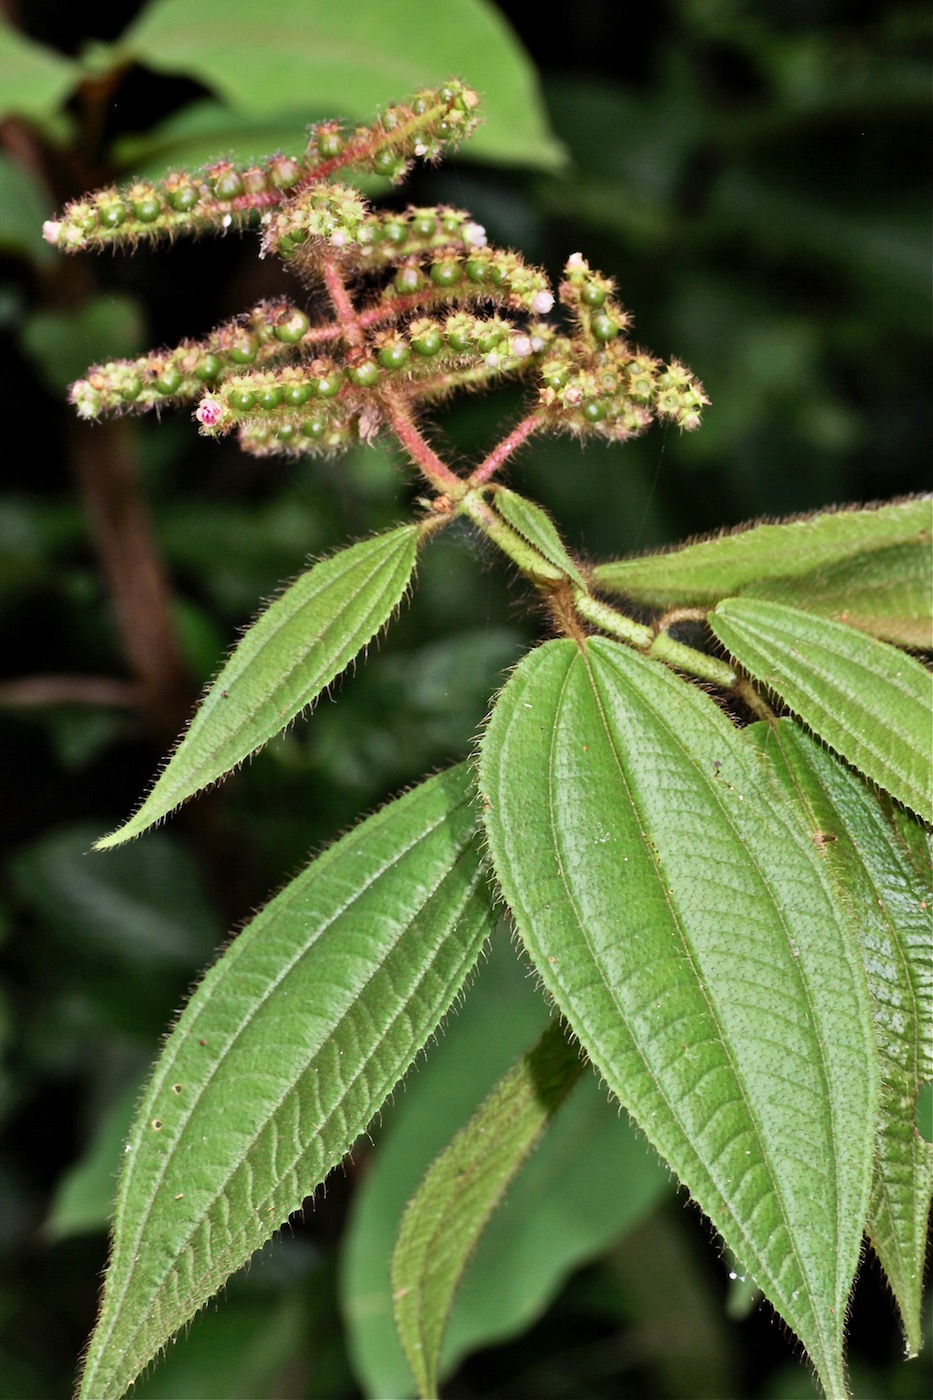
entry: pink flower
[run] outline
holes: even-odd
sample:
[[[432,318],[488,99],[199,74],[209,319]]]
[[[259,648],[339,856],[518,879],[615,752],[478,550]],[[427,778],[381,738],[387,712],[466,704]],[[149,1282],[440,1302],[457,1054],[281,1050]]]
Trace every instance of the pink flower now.
[[[216,426],[220,421],[223,415],[223,406],[217,400],[210,397],[204,397],[198,406],[195,413],[195,417],[203,426],[208,428]]]

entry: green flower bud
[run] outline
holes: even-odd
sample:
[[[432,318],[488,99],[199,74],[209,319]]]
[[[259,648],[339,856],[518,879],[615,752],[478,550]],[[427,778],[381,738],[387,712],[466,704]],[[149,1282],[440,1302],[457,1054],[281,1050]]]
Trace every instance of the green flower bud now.
[[[221,362],[217,355],[209,352],[202,356],[194,370],[194,375],[202,382],[206,383],[214,379],[220,374],[222,367]]]
[[[182,213],[190,211],[199,202],[200,194],[195,186],[187,184],[167,191],[166,196],[167,203],[174,211]]]
[[[324,130],[317,137],[317,147],[319,155],[326,160],[332,159],[340,155],[344,149],[345,143],[343,136],[336,130]]]
[[[420,239],[430,239],[437,231],[437,219],[432,215],[424,213],[415,215],[411,222],[411,231],[414,236]]]
[[[619,333],[619,327],[606,313],[598,313],[591,318],[590,329],[593,336],[598,342],[606,343],[617,337]]]
[[[302,311],[295,309],[289,313],[286,318],[277,322],[272,330],[276,339],[285,344],[297,344],[309,329],[309,319]]]
[[[400,269],[394,280],[395,289],[401,294],[412,294],[421,290],[424,284],[424,280],[419,270],[411,265]]]
[[[112,229],[120,227],[125,222],[127,215],[126,206],[121,203],[114,203],[99,207],[98,214],[101,226]]]
[[[378,357],[380,363],[385,369],[392,370],[401,369],[410,357],[409,347],[403,342],[396,342],[384,346],[380,351]]]
[[[228,393],[228,401],[233,409],[244,412],[254,407],[256,403],[256,396],[255,392],[244,387],[231,389]]]
[[[229,359],[235,364],[242,365],[251,364],[255,359],[258,352],[258,345],[252,337],[244,337],[232,345],[227,352]]]
[[[143,223],[151,223],[160,217],[162,211],[161,204],[155,194],[133,200],[131,205],[133,214],[136,220]]]
[[[223,201],[232,200],[243,195],[245,190],[242,178],[238,171],[231,169],[219,174],[213,181],[213,189],[217,198]]]
[[[182,379],[180,372],[172,364],[165,366],[153,382],[153,386],[159,393],[167,395],[174,394],[179,389]]]
[[[284,424],[276,431],[276,439],[281,442],[287,444],[294,440],[297,430],[295,426],[291,424]]]
[[[291,158],[283,156],[276,156],[269,164],[269,176],[273,184],[277,189],[286,190],[294,186],[298,181],[301,175],[301,167],[297,161]]]
[[[434,326],[425,329],[412,337],[412,346],[419,355],[426,357],[431,357],[439,353],[442,346],[442,338],[438,329]]]
[[[382,226],[381,233],[382,239],[389,243],[397,245],[402,243],[406,240],[408,231],[406,225],[402,222],[398,220],[388,220]]]
[[[478,259],[472,258],[466,261],[464,268],[468,280],[477,285],[484,285],[488,279],[489,271],[489,264]]]
[[[375,361],[367,360],[357,365],[347,366],[345,373],[350,382],[358,387],[367,388],[374,386],[380,378],[379,367]]]
[[[581,300],[585,305],[591,308],[598,308],[604,305],[606,298],[606,293],[603,289],[592,283],[585,283],[580,292]]]
[[[461,270],[459,264],[455,262],[441,262],[432,264],[430,271],[431,280],[437,286],[443,288],[455,286],[461,279]]]
[[[296,407],[302,406],[311,396],[312,391],[310,385],[305,383],[287,385],[283,390],[283,397],[286,404]]]
[[[336,374],[322,376],[312,383],[312,392],[320,397],[329,398],[336,396],[340,390],[340,382]]]
[[[326,425],[321,419],[313,418],[304,421],[301,426],[301,431],[304,436],[314,440],[318,440],[322,438],[326,430]]]
[[[139,395],[142,389],[142,381],[136,373],[129,373],[118,382],[114,384],[116,391],[125,402],[133,402]]]
[[[257,403],[259,408],[268,411],[277,408],[282,401],[282,391],[276,386],[268,386],[259,391],[257,397]]]
[[[405,161],[390,149],[383,149],[376,153],[372,162],[372,167],[375,173],[394,179],[400,175],[405,169]]]
[[[596,400],[589,400],[582,405],[580,411],[581,415],[586,422],[593,424],[600,422],[606,417],[606,406],[603,402]]]

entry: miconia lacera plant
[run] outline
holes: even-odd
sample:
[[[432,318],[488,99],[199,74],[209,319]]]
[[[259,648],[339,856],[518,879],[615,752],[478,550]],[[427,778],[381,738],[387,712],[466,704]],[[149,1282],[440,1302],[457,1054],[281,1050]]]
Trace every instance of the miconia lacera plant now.
[[[827,1395],[846,1396],[843,1330],[865,1233],[891,1285],[910,1354],[917,1350],[933,1151],[914,1126],[918,1091],[930,1077],[931,676],[917,654],[930,648],[930,498],[914,498],[748,528],[661,554],[594,565],[573,557],[544,508],[500,483],[502,470],[522,445],[547,432],[620,443],[658,418],[694,430],[708,400],[691,372],[636,348],[613,283],[574,252],[557,287],[455,207],[376,210],[349,181],[359,171],[402,178],[412,158],[435,158],[474,127],[477,95],[453,80],[353,131],[331,121],[313,129],[305,155],[241,167],[229,161],[87,196],[45,226],[46,239],[66,253],[257,226],[262,257],[278,256],[313,292],[314,317],[296,301],[266,300],[198,342],[90,369],[71,391],[82,418],[186,405],[208,437],[236,431],[243,449],[260,455],[333,454],[356,442],[392,437],[423,482],[415,519],[318,560],[266,608],[230,655],[139,811],[100,848],[135,837],[234,768],[303,712],[387,625],[411,586],[419,551],[462,516],[506,555],[544,604],[551,636],[519,662],[494,701],[475,758],[431,777],[366,820],[314,860],[232,941],[198,987],[163,1046],[126,1146],[100,1318],[86,1356],[81,1395],[119,1398],[156,1353],[323,1181],[374,1117],[458,997],[504,910],[533,964],[555,1020],[431,1167],[404,1216],[391,1269],[398,1327],[420,1394],[436,1394],[441,1340],[459,1278],[485,1222],[560,1105],[591,1065],[697,1203],[805,1349]],[[458,391],[506,380],[527,386],[525,413],[469,472],[454,471],[422,433],[423,412]]]

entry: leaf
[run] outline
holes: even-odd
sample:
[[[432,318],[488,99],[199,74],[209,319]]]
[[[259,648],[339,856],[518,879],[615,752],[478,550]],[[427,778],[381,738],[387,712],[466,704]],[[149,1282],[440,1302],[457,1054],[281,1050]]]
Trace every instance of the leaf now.
[[[170,813],[190,796],[224,775],[284,728],[329,685],[378,633],[400,603],[413,575],[419,526],[405,525],[343,549],[304,573],[262,613],[245,635],[207,692],[177,748],[137,813],[115,832],[97,842],[97,849],[106,849],[130,839]]]
[[[569,1045],[562,1025],[553,1022],[536,1044],[496,1086],[477,1112],[433,1162],[404,1214],[392,1261],[392,1283],[397,1327],[421,1396],[432,1398],[436,1393],[441,1346],[455,1292],[480,1234],[548,1123],[578,1081],[585,1067],[578,1052]]]
[[[188,977],[192,967],[209,957],[223,936],[223,926],[206,895],[195,860],[175,836],[160,831],[146,844],[113,852],[104,859],[89,859],[87,854],[97,830],[87,822],[52,829],[16,853],[9,864],[12,883],[18,897],[40,923],[52,950],[64,949],[81,960],[94,959],[110,968],[135,966],[151,980],[163,969],[179,969]]]
[[[117,52],[158,71],[191,76],[239,111],[266,115],[308,106],[344,118],[369,121],[373,111],[426,84],[436,84],[468,62],[469,71],[462,76],[484,96],[484,124],[470,148],[484,159],[553,169],[563,163],[564,152],[550,130],[532,64],[505,20],[489,5],[478,0],[449,0],[441,7],[429,0],[358,0],[351,6],[308,5],[306,0],[279,0],[273,16],[264,0],[227,0],[221,13],[216,7],[192,7],[189,0],[160,0],[148,6],[118,41]]]
[[[55,256],[50,246],[42,237],[41,230],[43,219],[50,216],[53,207],[47,191],[35,175],[6,155],[0,154],[0,251],[29,259],[32,263],[47,266],[53,262]]]
[[[588,1074],[570,1097],[511,1186],[505,1206],[491,1217],[463,1277],[442,1349],[441,1377],[451,1375],[466,1355],[517,1336],[535,1322],[556,1297],[573,1270],[605,1254],[644,1219],[672,1187],[667,1173],[593,1074]],[[411,1396],[415,1388],[394,1325],[389,1263],[400,1220],[414,1183],[548,1021],[544,1002],[507,939],[495,937],[463,1007],[429,1057],[385,1115],[385,1131],[352,1204],[342,1263],[342,1303],[354,1370],[368,1396]]]
[[[0,19],[0,119],[13,115],[29,119],[47,119],[54,115],[82,76],[80,66],[55,50],[32,40],[14,28],[5,19]]]
[[[650,606],[711,606],[726,597],[744,593],[790,601],[793,594],[812,611],[831,613],[839,606],[841,587],[850,587],[858,597],[852,604],[853,626],[865,608],[870,619],[873,608],[885,616],[896,615],[898,605],[906,607],[907,620],[925,624],[929,634],[930,594],[922,591],[922,579],[929,568],[930,544],[933,533],[933,496],[909,498],[875,508],[827,512],[804,518],[742,528],[736,532],[688,544],[665,553],[601,564],[592,571],[598,586]],[[905,598],[884,599],[885,590],[905,593]],[[886,558],[874,557],[894,548]]]
[[[499,487],[494,495],[494,503],[497,511],[509,523],[551,563],[565,572],[568,577],[585,588],[585,581],[567,551],[552,520],[540,506],[507,488]]]
[[[895,1296],[902,1317],[910,1355],[916,1355],[921,1343],[921,1305],[928,1222],[933,1188],[933,1148],[915,1132],[915,1104],[922,1084],[933,1077],[933,967],[930,960],[930,911],[933,907],[928,850],[925,870],[919,872],[901,846],[875,797],[861,780],[790,721],[782,720],[775,726],[755,724],[744,733],[768,759],[785,792],[804,817],[807,830],[837,886],[839,901],[851,909],[873,1000],[875,1026],[881,1063],[881,1107],[875,1145],[875,1175],[867,1230]]]
[[[548,643],[523,660],[499,697],[481,747],[479,779],[490,855],[517,929],[550,993],[596,1067],[805,1346],[829,1396],[846,1395],[842,1356],[844,1319],[868,1205],[879,1078],[870,1003],[857,947],[814,847],[779,807],[740,736],[710,698],[660,665],[606,639],[591,639],[581,648],[569,640]]]
[[[776,579],[744,589],[744,595],[794,605],[877,636],[883,640],[922,650],[933,649],[933,552],[925,539],[913,543],[892,545],[847,559],[792,579]]]
[[[43,1228],[43,1236],[52,1243],[75,1235],[106,1230],[112,1215],[115,1181],[121,1162],[121,1153],[138,1101],[140,1085],[136,1083],[118,1097],[98,1125],[95,1134],[79,1159],[64,1172],[57,1182],[53,1198]]]
[[[104,361],[111,358],[130,357],[139,354],[147,339],[146,318],[141,302],[133,294],[110,291],[90,298],[74,309],[57,310],[41,308],[30,313],[21,330],[21,342],[24,351],[35,363],[46,385],[58,397],[86,370],[89,361]]]
[[[919,661],[888,644],[872,639],[845,626],[778,603],[733,597],[720,603],[708,618],[712,631],[752,678],[778,696],[814,732],[856,768],[927,821],[933,820],[933,753],[929,739],[933,730],[933,679]]]
[[[131,1131],[118,1193],[113,1244],[99,1324],[91,1340],[80,1394],[88,1400],[117,1400],[154,1355],[314,1190],[362,1132],[448,1010],[474,963],[493,922],[475,843],[468,774],[464,765],[427,781],[361,824],[309,865],[237,936],[197,989],[164,1047]]]

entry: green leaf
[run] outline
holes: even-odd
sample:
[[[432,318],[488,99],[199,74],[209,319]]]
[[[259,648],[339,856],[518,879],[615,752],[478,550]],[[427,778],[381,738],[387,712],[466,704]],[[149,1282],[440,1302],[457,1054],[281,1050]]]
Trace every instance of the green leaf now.
[[[708,606],[736,593],[805,603],[810,610],[837,617],[840,606],[852,612],[847,621],[874,630],[868,623],[877,616],[888,629],[903,610],[903,625],[930,637],[930,590],[922,584],[930,569],[930,544],[933,533],[933,498],[928,496],[903,500],[875,508],[830,512],[779,523],[757,525],[641,558],[609,562],[595,567],[594,579],[600,587],[651,606]],[[916,644],[909,636],[882,630],[881,635]]]
[[[32,40],[14,28],[5,19],[0,19],[0,119],[11,115],[40,120],[53,116],[82,77],[80,66],[60,53]]]
[[[921,1304],[928,1221],[933,1190],[933,1147],[915,1132],[915,1104],[922,1084],[933,1077],[933,969],[930,958],[930,910],[933,906],[928,849],[925,871],[916,869],[866,784],[790,721],[780,720],[776,726],[755,724],[744,735],[765,755],[788,797],[805,819],[807,832],[820,852],[837,887],[839,902],[851,908],[871,991],[882,1073],[881,1107],[875,1147],[875,1173],[867,1231],[881,1262],[901,1312],[910,1355],[916,1355],[921,1343]]]
[[[219,150],[239,162],[259,161],[273,151],[302,156],[307,144],[306,127],[311,116],[306,100],[296,111],[269,116],[238,112],[213,98],[200,98],[176,110],[146,131],[122,134],[110,149],[110,158],[116,168],[132,174],[160,178],[169,166],[201,167],[216,159]]]
[[[236,938],[196,991],[166,1043],[131,1130],[118,1192],[113,1245],[99,1324],[91,1340],[80,1394],[88,1400],[117,1400],[154,1355],[313,1191],[366,1127],[457,996],[490,930],[492,918],[477,852],[468,773],[464,765],[427,781],[361,824],[308,866]]]
[[[113,852],[104,859],[89,859],[88,853],[97,829],[87,822],[52,829],[13,855],[9,868],[14,890],[58,948],[64,947],[80,959],[103,961],[108,967],[137,967],[152,979],[160,969],[180,969],[190,976],[190,969],[211,955],[223,936],[223,926],[207,898],[196,863],[188,849],[172,834],[159,831],[145,844]]]
[[[121,1164],[121,1153],[138,1102],[140,1085],[136,1083],[115,1101],[98,1126],[94,1136],[82,1155],[60,1178],[43,1228],[43,1234],[49,1241],[56,1242],[80,1234],[106,1230],[112,1216],[116,1177]]]
[[[894,545],[864,553],[792,579],[775,579],[741,590],[747,596],[787,603],[864,631],[890,642],[922,650],[933,649],[933,552],[927,539],[921,538],[914,542]]]
[[[929,739],[933,731],[933,678],[919,661],[894,647],[839,624],[781,604],[733,597],[720,603],[708,618],[711,630],[753,679],[778,696],[814,732],[856,768],[927,821],[933,821],[933,753]]]
[[[400,603],[414,572],[419,526],[405,525],[358,543],[312,566],[256,619],[212,684],[172,757],[138,812],[115,832],[96,843],[102,850],[136,836],[204,787],[224,775],[284,728],[327,687],[380,631]]]
[[[112,358],[129,358],[140,353],[147,340],[146,316],[140,300],[134,294],[109,292],[91,298],[76,308],[67,310],[39,309],[31,313],[21,329],[22,348],[35,363],[47,387],[58,397],[71,383],[85,372],[89,363],[105,361]]]
[[[804,1345],[830,1397],[846,1394],[842,1356],[844,1319],[868,1207],[879,1076],[868,992],[857,946],[813,845],[782,811],[741,737],[709,697],[653,661],[607,639],[591,639],[581,648],[571,641],[550,642],[523,660],[500,696],[481,747],[480,780],[490,854],[521,937],[549,991],[600,1072]]]
[[[0,153],[0,251],[24,257],[36,264],[47,266],[54,261],[55,253],[42,237],[42,221],[54,211],[48,192],[32,173],[6,155]]]
[[[491,1217],[462,1280],[443,1346],[441,1377],[451,1375],[465,1355],[521,1334],[545,1312],[573,1270],[607,1253],[672,1190],[668,1173],[646,1148],[643,1140],[592,1073],[585,1076],[511,1186],[505,1206]],[[387,1127],[354,1198],[343,1256],[342,1305],[355,1372],[367,1394],[378,1399],[414,1394],[414,1384],[394,1326],[389,1262],[403,1211],[415,1182],[547,1022],[546,1005],[508,939],[495,937],[462,1009],[446,1026],[443,1038],[385,1115]]]
[[[549,561],[582,587],[586,586],[583,578],[566,549],[552,520],[539,505],[504,487],[498,487],[494,497],[494,504],[498,513]]]
[[[484,125],[469,147],[485,160],[554,168],[563,163],[563,151],[549,129],[533,66],[503,16],[481,0],[448,0],[440,7],[432,0],[356,0],[352,6],[308,5],[307,0],[279,0],[273,17],[265,0],[228,0],[223,9],[191,7],[190,0],[156,0],[130,26],[117,45],[118,52],[160,72],[181,73],[194,78],[239,111],[270,115],[308,106],[350,119],[369,121],[373,111],[422,86],[440,83],[452,72],[461,73],[484,97]]]
[[[530,1052],[501,1080],[476,1113],[432,1164],[404,1215],[392,1259],[392,1283],[397,1327],[421,1396],[432,1398],[436,1393],[442,1341],[454,1295],[479,1236],[548,1123],[578,1081],[585,1066],[578,1052],[569,1045],[562,1025],[553,1022]]]

